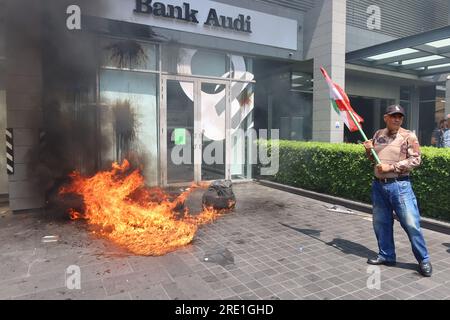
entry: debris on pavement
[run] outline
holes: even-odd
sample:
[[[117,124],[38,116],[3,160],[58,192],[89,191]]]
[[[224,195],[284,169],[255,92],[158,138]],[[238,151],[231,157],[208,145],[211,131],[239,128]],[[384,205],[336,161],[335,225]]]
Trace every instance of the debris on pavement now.
[[[51,235],[53,236],[46,236],[42,237],[42,243],[51,243],[58,242],[59,240],[59,236],[55,235]]]
[[[350,214],[354,213],[354,211],[345,207],[336,205],[334,205],[330,207],[327,207],[327,211],[329,211],[339,213],[345,213]]]
[[[205,262],[209,262],[216,263],[222,266],[231,265],[229,264],[234,264],[234,257],[232,253],[226,248],[222,247],[216,247],[214,248],[209,250],[205,252],[204,260]]]

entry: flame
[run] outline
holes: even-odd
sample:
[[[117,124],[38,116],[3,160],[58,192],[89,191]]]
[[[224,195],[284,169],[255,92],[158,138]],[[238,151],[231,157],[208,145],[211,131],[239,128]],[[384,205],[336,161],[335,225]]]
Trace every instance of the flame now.
[[[77,171],[70,175],[72,180],[70,184],[60,189],[60,195],[68,193],[76,193],[82,195],[86,210],[81,214],[73,209],[68,210],[72,220],[84,218],[92,228],[94,233],[107,238],[136,254],[143,255],[162,255],[175,250],[190,243],[196,233],[198,226],[212,222],[225,212],[205,207],[202,212],[194,216],[189,214],[189,210],[183,207],[183,203],[191,192],[195,189],[206,185],[193,185],[177,197],[171,196],[159,188],[145,188],[144,179],[138,170],[131,171],[129,162],[125,159],[121,165],[114,162],[110,171],[100,172],[92,177],[82,177]]]
[[[70,209],[69,210],[69,215],[71,220],[76,220],[81,218],[82,216],[81,214],[72,208]]]

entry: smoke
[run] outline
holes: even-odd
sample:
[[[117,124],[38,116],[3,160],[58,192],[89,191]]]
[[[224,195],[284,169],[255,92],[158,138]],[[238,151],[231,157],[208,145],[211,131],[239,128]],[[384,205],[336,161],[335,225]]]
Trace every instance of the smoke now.
[[[135,137],[135,128],[137,121],[129,102],[118,101],[107,106],[99,100],[99,92],[98,72],[104,48],[99,40],[108,35],[118,36],[129,39],[115,45],[112,51],[120,61],[118,68],[124,67],[126,61],[138,57],[137,64],[145,62],[145,54],[134,38],[154,39],[158,36],[148,26],[139,26],[122,22],[114,22],[82,15],[82,30],[69,30],[65,24],[68,16],[66,12],[68,5],[78,5],[83,13],[88,5],[90,12],[101,12],[108,9],[106,1],[70,0],[7,0],[7,56],[15,59],[8,59],[8,69],[18,73],[17,66],[24,64],[38,70],[42,75],[42,97],[41,101],[42,121],[39,129],[41,141],[27,155],[37,190],[46,190],[46,199],[48,207],[61,208],[59,204],[53,205],[61,200],[57,190],[68,180],[68,175],[75,170],[89,176],[112,163],[104,163],[112,159],[104,159],[103,154],[112,148],[113,142],[118,140],[121,147],[120,152],[116,152],[117,160],[126,156],[132,156],[132,141]],[[138,165],[140,156],[135,154],[130,163]],[[71,199],[66,199],[72,208],[78,208]],[[103,130],[104,126],[114,128],[108,131]],[[24,73],[31,72],[24,68]],[[105,118],[105,114],[111,115]]]
[[[82,200],[70,194],[61,198],[58,194],[59,187],[68,181],[68,175],[75,170],[81,171],[86,174],[92,174],[98,169],[99,151],[109,143],[108,137],[99,137],[100,133],[97,128],[98,119],[96,88],[96,72],[99,61],[99,55],[96,48],[94,34],[77,30],[69,30],[66,26],[66,7],[71,4],[76,4],[83,8],[84,2],[41,0],[42,29],[40,34],[42,46],[43,94],[43,125],[41,130],[42,140],[38,148],[38,161],[36,165],[36,178],[46,191],[47,210],[55,214],[65,212],[65,207],[82,208]]]

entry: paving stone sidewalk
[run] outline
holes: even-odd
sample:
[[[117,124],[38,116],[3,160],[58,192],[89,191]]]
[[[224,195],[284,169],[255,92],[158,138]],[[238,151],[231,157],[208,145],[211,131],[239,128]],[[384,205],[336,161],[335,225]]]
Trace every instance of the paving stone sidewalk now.
[[[432,278],[423,278],[419,273],[406,235],[396,221],[395,228],[398,263],[395,267],[380,266],[381,289],[368,289],[367,282],[372,273],[368,273],[367,257],[376,254],[377,248],[370,215],[361,212],[343,213],[328,211],[330,204],[251,183],[233,185],[238,200],[236,210],[222,217],[212,224],[201,227],[191,245],[161,257],[134,256],[103,239],[96,238],[87,232],[81,222],[53,221],[39,213],[11,214],[5,207],[0,209],[0,299],[353,299],[450,299],[450,236],[424,229],[434,269]],[[81,268],[81,290],[66,289],[66,268],[75,264]],[[42,244],[42,236],[59,235],[59,242]]]

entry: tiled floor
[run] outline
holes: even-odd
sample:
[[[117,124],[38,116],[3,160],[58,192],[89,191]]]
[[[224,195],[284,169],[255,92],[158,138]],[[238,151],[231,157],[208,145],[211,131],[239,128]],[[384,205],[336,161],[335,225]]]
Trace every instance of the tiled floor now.
[[[396,221],[395,229],[398,263],[395,267],[380,266],[380,289],[368,288],[377,274],[366,263],[367,257],[376,253],[377,248],[370,215],[359,212],[348,214],[327,211],[329,204],[251,183],[234,185],[237,201],[237,209],[211,224],[201,227],[191,245],[161,257],[134,256],[103,239],[95,238],[87,232],[81,222],[59,222],[46,219],[39,214],[11,214],[0,208],[0,277],[0,299],[450,299],[450,236],[424,229],[434,268],[433,277],[427,278],[420,277],[407,237]],[[78,265],[81,271],[81,289],[68,289],[66,271],[69,265]],[[58,243],[41,243],[44,235],[60,235]],[[224,254],[227,259],[218,260]]]

